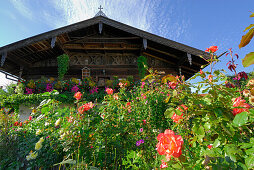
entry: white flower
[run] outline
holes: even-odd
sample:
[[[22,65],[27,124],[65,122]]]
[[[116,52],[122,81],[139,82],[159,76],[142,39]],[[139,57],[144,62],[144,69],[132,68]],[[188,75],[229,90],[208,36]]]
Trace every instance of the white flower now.
[[[29,154],[29,155],[26,156],[26,158],[28,161],[34,159],[38,156],[38,153],[36,152],[31,151]]]
[[[55,126],[56,126],[60,125],[61,119],[60,118],[55,122]]]
[[[66,133],[62,133],[64,134],[60,135],[60,140],[62,140],[66,135]]]
[[[39,141],[40,143],[44,142],[44,138],[42,136]]]
[[[51,124],[49,122],[45,122],[45,126],[47,126]]]
[[[36,136],[40,134],[40,133],[43,131],[39,129],[39,130],[36,131]]]

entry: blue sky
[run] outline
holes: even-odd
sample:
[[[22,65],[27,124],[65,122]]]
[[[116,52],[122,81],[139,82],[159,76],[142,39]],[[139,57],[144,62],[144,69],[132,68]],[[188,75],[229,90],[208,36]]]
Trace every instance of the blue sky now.
[[[248,53],[254,50],[254,40],[247,46],[241,49],[238,48],[244,29],[249,25],[254,22],[254,18],[249,18],[250,11],[254,11],[254,0],[162,0],[73,0],[0,0],[0,47],[19,40],[64,26],[93,17],[98,11],[99,5],[102,5],[104,13],[110,18],[121,22],[144,30],[175,41],[203,50],[213,45],[217,45],[219,49],[217,53],[221,53],[230,48],[235,52],[239,54],[240,58],[237,62],[238,66],[237,70],[249,72],[253,70],[253,66],[243,68],[241,64],[241,59]],[[224,69],[230,74],[226,66],[229,57],[223,56],[220,63],[216,64],[215,69]],[[4,85],[8,82],[0,74],[0,85]]]

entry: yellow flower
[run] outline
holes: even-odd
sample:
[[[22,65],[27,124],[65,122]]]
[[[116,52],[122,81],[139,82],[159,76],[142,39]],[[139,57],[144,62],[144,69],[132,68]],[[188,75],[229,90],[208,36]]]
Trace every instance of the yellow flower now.
[[[55,126],[56,126],[60,125],[61,119],[60,118],[55,122]]]
[[[44,138],[42,136],[39,141],[40,143],[44,142]]]
[[[35,150],[40,150],[42,147],[42,143],[41,142],[37,142],[35,145]]]
[[[34,109],[33,108],[32,113],[36,113],[36,109]]]
[[[44,138],[42,136],[39,141],[35,144],[35,150],[40,150],[42,147],[42,142],[44,142]]]

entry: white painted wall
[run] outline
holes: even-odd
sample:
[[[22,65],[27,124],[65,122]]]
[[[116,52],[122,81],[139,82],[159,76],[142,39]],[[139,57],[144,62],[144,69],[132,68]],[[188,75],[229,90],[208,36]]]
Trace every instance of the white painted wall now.
[[[7,85],[13,83],[11,82],[16,83],[12,81],[5,78],[5,74],[1,73],[0,74],[0,86],[3,86],[5,88]]]

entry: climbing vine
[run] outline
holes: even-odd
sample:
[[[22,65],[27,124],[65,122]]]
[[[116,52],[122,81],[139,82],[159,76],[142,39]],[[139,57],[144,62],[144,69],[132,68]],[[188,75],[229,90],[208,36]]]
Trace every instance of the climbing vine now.
[[[144,78],[146,72],[147,64],[147,58],[143,56],[139,56],[137,60],[138,69],[139,73],[140,79]]]
[[[66,54],[62,54],[64,55],[61,55],[57,57],[58,67],[58,76],[59,80],[63,80],[64,76],[68,70],[69,66],[69,56]]]

